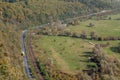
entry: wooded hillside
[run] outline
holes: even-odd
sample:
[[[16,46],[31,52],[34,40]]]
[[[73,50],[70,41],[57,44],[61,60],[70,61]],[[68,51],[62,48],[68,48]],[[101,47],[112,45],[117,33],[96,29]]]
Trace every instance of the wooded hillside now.
[[[22,33],[18,32],[22,29],[22,30],[28,28],[28,27],[42,24],[47,23],[50,21],[50,17],[54,17],[53,18],[54,21],[58,19],[63,20],[67,18],[79,16],[95,12],[98,12],[105,9],[113,9],[119,6],[117,5],[115,5],[117,3],[110,3],[109,1],[99,0],[0,0],[0,80],[26,80],[25,76],[23,72],[21,51],[20,42],[20,34]]]
[[[42,24],[48,22],[49,22],[49,17],[52,16],[54,20],[60,19],[63,20],[67,18],[83,15],[91,13],[100,11],[106,9],[114,8],[118,6],[116,5],[111,4],[113,3],[112,1],[110,5],[110,1],[94,0],[1,0],[0,7],[0,19],[1,19],[6,22],[10,22],[14,24],[22,24],[21,26],[28,24],[27,26],[29,26],[33,25],[33,23],[37,25],[38,24]]]

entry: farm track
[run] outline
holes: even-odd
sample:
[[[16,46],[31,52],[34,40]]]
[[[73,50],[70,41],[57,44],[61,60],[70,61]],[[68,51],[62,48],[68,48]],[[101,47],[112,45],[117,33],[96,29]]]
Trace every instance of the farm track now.
[[[31,33],[28,33],[27,38],[27,50],[28,48],[27,52],[28,50],[27,56],[29,60],[31,63],[31,65],[30,65],[33,69],[35,74],[36,80],[44,80],[41,74],[40,75],[40,70],[38,68],[37,61],[35,56],[33,50],[31,42]]]

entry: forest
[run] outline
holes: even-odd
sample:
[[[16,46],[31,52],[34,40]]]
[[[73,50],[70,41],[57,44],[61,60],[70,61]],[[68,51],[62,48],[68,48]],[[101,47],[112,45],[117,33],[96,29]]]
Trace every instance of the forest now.
[[[111,9],[115,9],[120,4],[115,1],[112,2],[108,0],[109,1],[95,0],[1,0],[0,3],[0,10],[1,14],[0,15],[0,19],[6,22],[14,23],[16,24],[20,24],[22,26],[26,25],[27,26],[37,25],[49,22],[49,20],[48,18],[52,16],[55,22],[56,19],[63,20],[67,18],[71,18],[75,17],[92,13],[102,11],[100,10]]]

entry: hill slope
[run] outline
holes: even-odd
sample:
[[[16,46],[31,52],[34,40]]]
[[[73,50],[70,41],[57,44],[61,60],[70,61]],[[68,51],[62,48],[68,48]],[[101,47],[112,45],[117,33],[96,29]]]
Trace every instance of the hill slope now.
[[[77,0],[80,2],[72,2],[75,0],[8,0],[0,0],[0,80],[24,80],[26,79],[24,75],[22,61],[21,53],[20,38],[20,29],[22,29],[22,30],[29,27],[30,26],[34,26],[36,25],[45,23],[51,21],[48,19],[51,15],[53,17],[53,21],[57,20],[58,19],[65,19],[70,17],[79,16],[83,14],[88,14],[88,13],[100,11],[100,10],[105,9],[111,8],[111,5],[109,5],[103,2],[95,0]]]
[[[107,1],[97,0],[77,0],[79,1],[71,0],[24,0],[26,1],[22,0],[19,1],[15,0],[11,0],[6,2],[2,2],[2,1],[6,1],[7,0],[2,0],[0,4],[0,9],[1,15],[0,19],[2,19],[4,21],[10,22],[16,24],[22,24],[20,23],[24,24],[20,26],[22,26],[28,24],[27,26],[33,25],[33,23],[36,24],[40,24],[45,23],[50,21],[49,18],[51,15],[53,18],[53,20],[60,19],[64,19],[72,17],[79,16],[85,14],[87,14],[100,11],[100,10],[113,8],[117,7],[115,6],[117,5],[109,4],[109,1],[105,2]]]
[[[6,23],[5,25],[0,19],[0,80],[25,80],[25,77],[23,71],[22,60],[20,44],[20,36],[14,34],[18,34],[19,32],[18,33],[12,29],[14,25],[8,24]]]

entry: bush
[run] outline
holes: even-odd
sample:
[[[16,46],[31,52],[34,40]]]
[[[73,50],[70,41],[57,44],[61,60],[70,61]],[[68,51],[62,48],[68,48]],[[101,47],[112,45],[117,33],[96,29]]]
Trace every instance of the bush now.
[[[88,27],[94,27],[94,24],[93,23],[89,23]]]
[[[83,32],[80,34],[80,38],[85,39],[87,38],[87,35],[85,31],[81,31]]]

